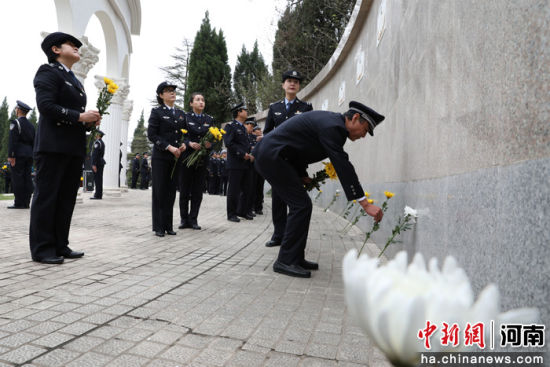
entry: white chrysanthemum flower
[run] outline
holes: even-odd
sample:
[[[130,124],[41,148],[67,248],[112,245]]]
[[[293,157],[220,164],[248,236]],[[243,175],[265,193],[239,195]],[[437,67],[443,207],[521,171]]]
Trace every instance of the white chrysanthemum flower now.
[[[404,211],[405,216],[409,215],[414,218],[417,218],[418,214],[417,210],[414,209],[408,206],[405,206]]]
[[[423,341],[417,337],[418,331],[426,327],[427,320],[440,327],[444,321],[450,325],[456,322],[461,328],[468,322],[475,323],[482,322],[487,326],[493,319],[496,324],[513,321],[533,322],[538,319],[538,309],[521,309],[500,313],[499,291],[495,285],[491,284],[484,289],[474,304],[474,295],[467,275],[452,256],[446,258],[440,271],[437,265],[437,259],[432,258],[427,267],[422,255],[417,253],[412,261],[408,266],[406,251],[399,252],[394,259],[379,267],[379,258],[371,258],[364,254],[357,258],[357,251],[353,249],[347,253],[343,260],[343,274],[346,302],[351,315],[367,335],[384,353],[394,365],[413,366],[419,362],[419,353],[425,351]],[[436,341],[434,333],[431,345],[431,352],[446,351],[460,351],[460,347],[445,347]],[[489,336],[487,332],[485,336],[487,345]]]

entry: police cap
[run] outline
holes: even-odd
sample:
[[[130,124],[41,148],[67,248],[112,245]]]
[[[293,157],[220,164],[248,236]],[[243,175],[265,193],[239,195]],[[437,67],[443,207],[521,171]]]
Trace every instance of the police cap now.
[[[237,104],[232,107],[231,110],[232,112],[240,110],[247,110],[247,109],[244,103],[242,102],[241,102]]]
[[[245,121],[245,124],[251,124],[255,126],[257,125],[255,117],[251,116],[252,117],[248,117]]]
[[[102,131],[98,129],[96,132],[96,134],[100,134],[102,138],[104,135],[105,137],[105,133]]]
[[[284,72],[282,75],[282,82],[284,83],[285,80],[289,78],[296,79],[301,82],[303,79],[303,78],[299,72],[295,70],[291,70]]]
[[[167,88],[171,87],[175,89],[177,86],[173,84],[166,81],[162,81],[157,87],[156,92],[158,94],[162,94],[164,89]]]
[[[82,42],[75,37],[69,34],[61,32],[54,32],[46,36],[42,42],[41,47],[45,54],[48,55],[49,51],[50,51],[52,46],[62,44],[66,42],[70,42],[74,44],[78,48],[82,47]]]
[[[382,115],[378,114],[377,112],[361,103],[356,101],[350,101],[349,105],[349,109],[355,112],[360,114],[361,118],[368,121],[370,127],[369,132],[370,135],[373,136],[374,128],[386,118]]]
[[[144,152],[143,155],[148,155],[148,152]]]
[[[256,125],[253,129],[253,131],[261,130],[261,127]]]
[[[25,112],[27,112],[33,109],[26,104],[21,101],[17,100],[16,102],[17,108]]]

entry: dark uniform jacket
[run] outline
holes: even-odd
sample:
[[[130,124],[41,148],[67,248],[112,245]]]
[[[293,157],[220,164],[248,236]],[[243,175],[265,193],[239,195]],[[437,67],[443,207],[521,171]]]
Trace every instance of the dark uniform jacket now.
[[[137,174],[139,172],[140,168],[140,159],[136,158],[135,157],[132,161],[132,172],[133,174]]]
[[[152,157],[153,159],[174,160],[174,155],[166,149],[170,145],[179,148],[183,141],[181,129],[184,129],[186,124],[186,119],[185,112],[176,108],[175,109],[173,114],[170,108],[164,105],[152,109],[148,122],[148,127],[147,131],[148,139],[154,144]]]
[[[143,176],[147,175],[149,171],[149,164],[148,159],[144,157],[141,161],[141,163],[140,172],[142,176],[142,180],[143,180]]]
[[[33,157],[33,149],[35,134],[35,129],[32,123],[25,117],[20,117],[10,122],[10,127],[8,147],[8,157],[12,158],[21,157]]]
[[[80,114],[85,111],[86,101],[86,95],[80,83],[69,74],[59,62],[41,65],[34,78],[34,85],[36,93],[37,105],[40,115],[34,149],[34,153],[52,152],[84,157],[86,153],[86,129],[82,122],[78,121]]]
[[[348,200],[353,200],[365,196],[353,166],[350,162],[348,154],[342,149],[348,137],[348,132],[345,126],[345,119],[342,114],[325,111],[314,111],[295,116],[266,136],[257,144],[254,154],[258,154],[258,158],[263,154],[278,156],[286,160],[295,167],[300,177],[305,177],[308,164],[315,163],[327,158],[333,163]]]
[[[101,139],[97,139],[94,144],[94,146],[92,154],[92,165],[99,167],[104,166],[106,163],[104,159],[105,148],[105,144],[104,143]]]
[[[213,118],[209,115],[203,114],[199,116],[192,112],[186,114],[186,125],[185,129],[189,132],[184,136],[184,141],[187,146],[186,151],[182,154],[184,159],[196,150],[193,150],[189,145],[190,142],[200,143],[200,140],[206,135],[209,130],[209,128],[214,126],[214,122]],[[203,165],[208,159],[208,155],[205,155]]]
[[[247,131],[244,125],[236,120],[234,120],[225,126],[226,133],[223,137],[227,150],[227,156],[226,169],[247,169],[249,166],[249,161],[244,159],[245,154],[250,152],[250,148]]]
[[[286,110],[285,98],[282,99],[282,100],[272,103],[269,108],[268,115],[266,119],[265,126],[263,133],[264,135],[268,133],[294,115],[298,115],[305,112],[312,111],[313,109],[311,104],[307,102],[301,101],[297,97],[291,105],[289,111]]]

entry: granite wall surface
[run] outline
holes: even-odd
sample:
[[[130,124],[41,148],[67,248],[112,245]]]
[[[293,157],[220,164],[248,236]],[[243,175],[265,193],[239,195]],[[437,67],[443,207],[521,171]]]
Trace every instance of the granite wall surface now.
[[[375,136],[345,145],[364,187],[381,203],[384,189],[395,192],[381,229],[373,238],[379,246],[383,244],[393,223],[406,204],[421,211],[415,230],[405,233],[404,242],[388,250],[388,258],[403,248],[411,254],[418,251],[429,257],[455,256],[471,278],[476,292],[492,281],[499,285],[504,310],[524,306],[540,307],[544,324],[550,324],[550,2],[546,0],[358,0],[344,37],[328,64],[298,96],[313,103],[315,109],[345,111],[350,100],[359,100],[385,115],[387,119],[376,129]],[[339,184],[330,182],[315,204],[327,206]],[[341,196],[331,209],[341,213],[347,203]],[[366,230],[372,223],[365,219],[358,224]],[[267,115],[265,111],[259,115],[261,121]],[[319,168],[311,166],[310,173]]]

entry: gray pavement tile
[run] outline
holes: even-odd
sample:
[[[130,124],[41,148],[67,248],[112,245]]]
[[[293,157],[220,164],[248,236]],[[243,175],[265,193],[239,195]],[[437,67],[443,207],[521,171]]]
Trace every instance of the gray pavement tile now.
[[[146,358],[138,356],[128,355],[121,355],[109,362],[108,366],[111,367],[132,367],[145,366],[148,362],[149,364],[150,360]]]
[[[57,332],[53,332],[40,338],[33,341],[32,343],[35,345],[41,346],[49,348],[53,348],[70,340],[74,338],[74,336]]]
[[[80,322],[75,322],[59,330],[61,332],[62,332],[75,335],[81,335],[97,327],[97,325],[89,323],[78,321]]]
[[[167,345],[163,344],[156,343],[148,341],[143,341],[128,351],[130,353],[150,358],[153,358],[167,348]]]
[[[238,351],[232,358],[232,359],[224,365],[227,367],[258,367],[263,366],[264,361],[266,357],[262,354],[248,351]]]
[[[322,344],[317,344],[313,343],[308,345],[305,352],[306,355],[314,357],[318,357],[328,359],[335,359],[338,351],[338,347],[334,346]]]
[[[87,352],[78,358],[67,364],[66,367],[97,367],[106,366],[114,358],[111,356],[104,355],[97,353],[91,352]]]
[[[62,349],[55,349],[40,357],[33,360],[33,363],[37,365],[49,367],[63,367],[73,360],[77,358],[81,355],[80,353],[68,350]]]
[[[76,339],[70,342],[63,347],[67,349],[79,352],[86,352],[94,348],[106,340],[101,338],[90,336],[84,336]]]
[[[110,339],[99,345],[92,350],[95,352],[110,355],[116,356],[133,347],[136,344],[133,342],[122,340],[116,338],[114,339]]]
[[[200,349],[196,349],[184,346],[179,345],[175,345],[170,347],[158,357],[169,360],[174,361],[183,366],[186,366],[188,362],[190,362],[194,357],[200,353]]]
[[[220,337],[215,337],[211,343],[210,342],[209,348],[214,349],[228,351],[233,351],[239,348],[243,345],[243,341]]]
[[[152,331],[134,328],[130,329],[128,329],[124,331],[117,335],[117,338],[125,340],[134,341],[136,342],[145,340],[146,339],[151,336],[153,332]]]
[[[0,360],[12,363],[21,364],[34,358],[42,353],[46,352],[46,349],[30,345],[22,345],[22,346],[4,354],[0,355]]]
[[[271,352],[267,357],[266,364],[263,366],[268,367],[279,367],[283,366],[288,367],[293,367],[298,366],[300,361],[300,357],[288,354],[275,352]]]
[[[184,335],[179,333],[165,330],[159,330],[148,338],[149,341],[156,342],[158,343],[171,345],[179,339]]]
[[[307,357],[309,358],[305,358],[300,362],[299,366],[302,367],[334,367],[338,366],[336,361],[323,359],[311,358]]]
[[[229,351],[214,349],[207,348],[202,350],[199,354],[192,362],[202,364],[209,366],[222,366],[232,357],[234,353],[233,351]]]
[[[11,348],[15,348],[27,343],[40,337],[40,335],[23,332],[19,332],[11,335],[4,338],[0,339],[0,345]]]
[[[176,343],[179,344],[190,347],[200,349],[205,348],[211,343],[212,339],[211,337],[208,337],[200,335],[191,334],[187,334]]]

